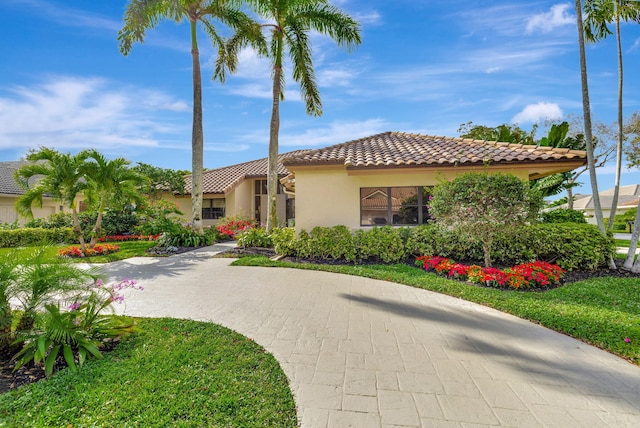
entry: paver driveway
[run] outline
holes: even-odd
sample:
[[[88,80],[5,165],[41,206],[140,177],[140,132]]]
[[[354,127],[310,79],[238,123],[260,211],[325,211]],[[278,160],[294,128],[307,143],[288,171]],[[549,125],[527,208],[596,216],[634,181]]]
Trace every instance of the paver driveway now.
[[[475,304],[423,290],[376,280],[312,271],[229,266],[231,260],[210,258],[213,252],[222,248],[218,246],[167,258],[136,258],[109,264],[107,270],[113,280],[131,277],[146,287],[144,291],[129,294],[124,312],[136,316],[192,318],[221,324],[256,340],[277,358],[291,382],[301,427],[396,427],[483,426],[640,427],[640,368],[594,347],[520,319]]]

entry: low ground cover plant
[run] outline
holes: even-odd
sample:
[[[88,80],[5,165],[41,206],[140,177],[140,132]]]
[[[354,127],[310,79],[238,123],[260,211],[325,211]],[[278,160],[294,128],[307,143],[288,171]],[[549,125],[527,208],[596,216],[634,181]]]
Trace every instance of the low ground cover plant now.
[[[100,244],[96,245],[92,248],[85,248],[84,252],[78,246],[72,246],[60,249],[57,254],[61,257],[78,258],[91,257],[95,256],[111,254],[120,251],[120,246],[114,244],[110,244]]]
[[[560,284],[564,270],[558,266],[542,261],[520,264],[510,268],[503,269],[482,267],[477,265],[470,265],[457,263],[447,258],[436,256],[421,256],[416,259],[416,264],[422,267],[428,272],[433,272],[449,278],[498,288],[523,289],[546,289]]]
[[[97,240],[100,242],[116,242],[137,241],[152,241],[157,240],[160,236],[160,234],[147,235],[129,234],[123,235],[110,235],[102,237]]]

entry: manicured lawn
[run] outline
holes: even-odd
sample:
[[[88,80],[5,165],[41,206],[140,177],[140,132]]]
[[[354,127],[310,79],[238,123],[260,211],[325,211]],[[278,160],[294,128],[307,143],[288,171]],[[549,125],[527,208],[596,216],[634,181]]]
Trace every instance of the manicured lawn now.
[[[194,427],[198,426],[235,427],[293,427],[297,425],[295,406],[287,379],[274,357],[248,338],[214,324],[174,319],[140,319],[141,332],[127,339],[101,360],[92,360],[76,372],[64,370],[55,374],[50,379],[22,387],[0,396],[0,426],[24,427],[39,426],[127,426],[147,427],[151,426]]]
[[[495,289],[479,287],[465,283],[446,279],[407,265],[336,265],[302,264],[272,261],[265,257],[245,257],[233,262],[234,265],[253,266],[273,266],[327,271],[384,280],[426,289],[460,298],[494,308],[537,323],[587,342],[640,365],[640,281],[636,278],[627,279],[615,278],[595,278],[566,285],[562,287],[543,292],[504,291]],[[631,342],[624,342],[627,337]]]
[[[616,247],[627,247],[627,249],[630,245],[630,240],[616,239],[615,238],[615,243]]]
[[[71,259],[76,262],[89,263],[103,263],[121,260],[133,257],[146,255],[145,251],[150,248],[156,245],[156,241],[127,241],[127,242],[114,243],[120,247],[120,251],[108,255],[83,258]],[[58,251],[62,248],[68,247],[71,245],[56,245],[47,247],[46,255],[53,258],[57,257]],[[0,257],[5,257],[13,251],[30,251],[30,247],[26,248],[22,247],[17,249],[9,248],[0,248]]]

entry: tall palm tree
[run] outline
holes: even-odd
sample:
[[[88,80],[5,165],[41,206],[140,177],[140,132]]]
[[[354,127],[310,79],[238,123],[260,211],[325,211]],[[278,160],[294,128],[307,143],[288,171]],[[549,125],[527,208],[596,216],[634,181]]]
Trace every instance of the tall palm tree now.
[[[621,21],[632,21],[640,23],[640,1],[634,0],[586,0],[584,5],[585,15],[584,29],[587,41],[596,43],[614,33],[609,29],[608,24],[614,22],[617,48],[618,72],[618,127],[616,153],[616,171],[614,192],[608,224],[608,229],[613,226],[619,196],[623,151],[623,142],[624,138],[623,131],[623,58],[620,25]]]
[[[136,186],[142,183],[145,179],[135,171],[129,168],[130,161],[121,157],[108,161],[103,154],[94,149],[82,151],[81,155],[87,160],[81,167],[81,172],[87,181],[87,186],[85,190],[86,201],[97,210],[97,217],[89,245],[90,249],[95,245],[101,234],[101,226],[103,214],[109,202],[123,203],[128,202],[142,203],[143,199],[139,193]]]
[[[224,82],[226,69],[231,72],[235,71],[237,59],[233,56],[229,56],[223,39],[212,22],[214,19],[245,35],[259,35],[259,26],[245,14],[234,7],[230,2],[223,0],[130,0],[124,15],[124,26],[118,33],[121,54],[128,55],[134,42],[144,42],[145,32],[149,29],[153,29],[161,20],[166,19],[181,22],[186,19],[190,23],[193,93],[192,154],[192,222],[195,230],[202,234],[202,211],[203,149],[204,143],[202,117],[202,86],[197,31],[200,22],[213,43],[219,49],[213,78]]]
[[[262,26],[269,30],[270,40],[268,55],[272,62],[272,110],[270,126],[270,137],[268,159],[268,206],[267,229],[270,230],[277,225],[278,153],[278,145],[280,118],[279,104],[284,98],[285,75],[283,69],[285,54],[291,59],[294,80],[299,83],[307,114],[318,116],[322,115],[322,105],[314,71],[309,32],[314,31],[329,36],[340,45],[350,49],[361,42],[359,25],[353,18],[323,0],[245,0],[261,16],[270,21]]]
[[[592,130],[589,93],[588,88],[588,78],[586,61],[585,40],[581,0],[575,0],[575,6],[579,47],[580,69],[582,93],[584,128],[585,144],[587,155],[587,163],[590,179],[594,205],[595,216],[598,227],[602,234],[606,234],[601,204],[600,201],[597,181]],[[613,258],[609,258],[609,266],[612,270],[616,268]]]
[[[80,154],[73,156],[68,153],[62,153],[49,148],[41,148],[36,151],[32,151],[27,154],[26,159],[31,162],[18,169],[15,174],[16,181],[27,191],[16,201],[16,209],[23,215],[29,218],[33,218],[32,206],[36,205],[42,207],[43,196],[50,196],[72,210],[74,234],[84,252],[85,244],[78,216],[76,197],[86,188],[87,183],[83,176],[81,168],[85,160],[84,155]]]

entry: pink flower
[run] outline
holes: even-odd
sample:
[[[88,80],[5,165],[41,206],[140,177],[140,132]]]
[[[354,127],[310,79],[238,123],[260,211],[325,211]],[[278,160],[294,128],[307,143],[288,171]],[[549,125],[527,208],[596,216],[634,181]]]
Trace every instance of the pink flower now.
[[[624,340],[626,343],[630,343],[631,341],[631,339],[627,337],[625,337]]]

